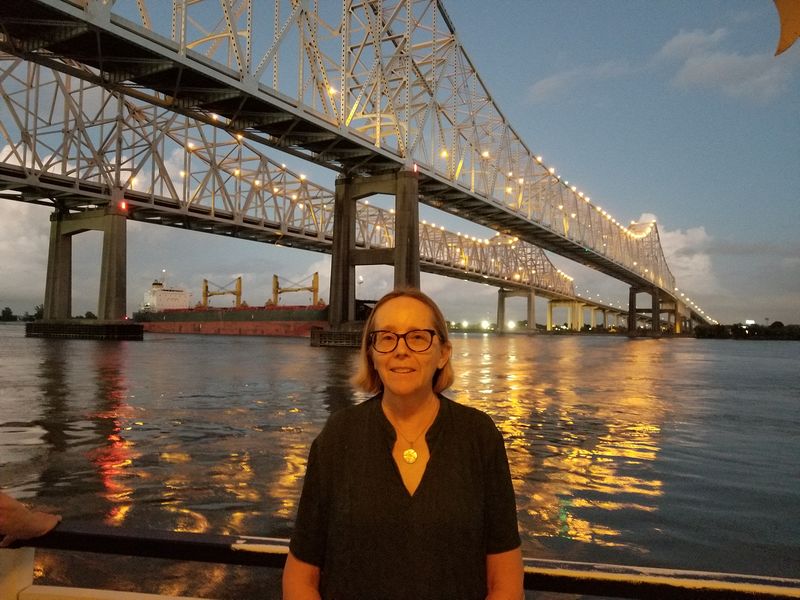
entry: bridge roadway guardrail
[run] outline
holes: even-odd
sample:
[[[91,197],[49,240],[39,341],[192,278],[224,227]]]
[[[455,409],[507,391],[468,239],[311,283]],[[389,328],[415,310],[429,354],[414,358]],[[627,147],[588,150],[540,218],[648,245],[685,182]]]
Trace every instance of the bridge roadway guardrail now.
[[[114,528],[92,524],[63,523],[47,535],[14,545],[12,549],[0,550],[0,597],[22,600],[39,600],[56,597],[60,600],[86,599],[107,600],[120,598],[120,592],[97,590],[90,592],[76,588],[32,585],[34,548],[154,558],[176,561],[192,561],[282,569],[288,552],[288,540],[281,538],[218,535]],[[524,562],[524,586],[526,590],[621,598],[688,600],[722,599],[739,600],[800,598],[800,579],[731,574],[526,558]],[[140,600],[166,597],[147,594],[126,593],[125,599]]]

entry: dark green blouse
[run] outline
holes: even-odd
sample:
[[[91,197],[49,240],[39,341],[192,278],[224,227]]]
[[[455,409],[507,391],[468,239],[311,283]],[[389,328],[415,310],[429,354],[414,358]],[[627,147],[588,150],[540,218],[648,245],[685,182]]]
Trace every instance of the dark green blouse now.
[[[379,395],[333,414],[312,446],[290,549],[299,560],[321,567],[321,592],[323,599],[369,600],[412,599],[484,599],[487,593],[486,554],[509,551],[520,546],[514,495],[502,436],[487,414],[440,396],[440,411],[425,436],[431,455],[421,482],[413,496],[409,494],[391,454],[396,433],[382,411]]]

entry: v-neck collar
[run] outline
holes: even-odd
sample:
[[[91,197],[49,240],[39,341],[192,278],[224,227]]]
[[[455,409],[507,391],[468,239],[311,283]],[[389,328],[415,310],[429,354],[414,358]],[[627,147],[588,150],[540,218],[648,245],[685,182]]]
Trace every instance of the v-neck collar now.
[[[411,493],[403,480],[400,468],[392,455],[392,451],[397,439],[397,434],[394,427],[388,419],[383,410],[380,395],[375,397],[375,410],[377,414],[377,418],[383,430],[387,453],[386,458],[391,465],[397,484],[408,502],[412,501],[420,495],[426,485],[426,480],[430,478],[429,471],[435,467],[438,457],[436,447],[445,423],[449,417],[450,409],[450,400],[438,393],[439,405],[437,415],[425,434],[425,438],[429,453],[429,458],[416,489]]]
[[[441,394],[436,394],[439,401],[439,408],[436,417],[428,429],[425,435],[425,439],[432,456],[433,454],[433,446],[438,438],[446,420],[450,410],[450,400]],[[397,435],[394,427],[385,414],[382,407],[382,396],[378,395],[374,397],[375,403],[374,411],[377,412],[377,418],[383,429],[385,434],[385,439],[390,452],[393,448],[396,441]]]

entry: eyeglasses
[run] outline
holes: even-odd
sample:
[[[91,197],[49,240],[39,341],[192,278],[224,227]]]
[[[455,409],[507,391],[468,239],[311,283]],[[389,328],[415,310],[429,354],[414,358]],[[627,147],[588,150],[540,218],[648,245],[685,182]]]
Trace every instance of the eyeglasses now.
[[[388,353],[394,351],[397,347],[400,339],[403,339],[408,349],[414,352],[423,352],[429,349],[433,342],[433,336],[437,335],[435,330],[427,329],[417,329],[401,334],[385,330],[377,330],[370,333],[370,341],[372,348],[381,353]]]

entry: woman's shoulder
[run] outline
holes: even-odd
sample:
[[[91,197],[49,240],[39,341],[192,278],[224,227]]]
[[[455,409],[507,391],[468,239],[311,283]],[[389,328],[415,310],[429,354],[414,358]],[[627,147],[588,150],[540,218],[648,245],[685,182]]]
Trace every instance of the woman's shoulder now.
[[[380,396],[374,396],[364,401],[341,409],[331,414],[328,419],[320,435],[328,437],[337,437],[342,435],[346,435],[353,430],[358,430],[373,416],[377,406],[379,406]]]

